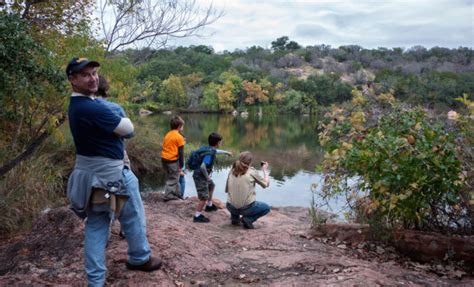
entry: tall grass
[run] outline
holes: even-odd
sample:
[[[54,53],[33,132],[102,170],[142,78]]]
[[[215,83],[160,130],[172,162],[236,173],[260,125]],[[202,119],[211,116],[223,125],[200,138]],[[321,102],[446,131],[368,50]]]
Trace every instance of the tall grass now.
[[[162,141],[164,136],[163,132],[152,125],[148,125],[143,121],[138,118],[134,119],[135,127],[135,135],[132,139],[126,140],[126,150],[131,161],[132,169],[137,176],[141,176],[153,173],[158,173],[162,171],[161,160]]]
[[[9,172],[6,176],[0,183],[0,235],[4,235],[12,232],[25,230],[31,227],[32,222],[41,214],[41,211],[47,208],[52,208],[66,204],[66,198],[64,190],[64,179],[59,169],[45,156],[41,156],[24,162]]]
[[[48,208],[52,208],[67,205],[66,190],[67,178],[73,167],[74,161],[74,148],[68,125],[66,123],[53,133],[29,160],[25,160],[9,172],[0,181],[0,236],[29,229],[36,218],[41,215],[42,211]]]

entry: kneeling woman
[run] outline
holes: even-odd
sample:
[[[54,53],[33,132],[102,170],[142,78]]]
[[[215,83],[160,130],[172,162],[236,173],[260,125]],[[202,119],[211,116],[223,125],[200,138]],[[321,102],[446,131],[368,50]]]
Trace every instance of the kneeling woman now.
[[[263,178],[258,171],[251,166],[253,156],[250,152],[245,151],[240,154],[239,158],[233,165],[228,177],[226,187],[226,192],[228,193],[227,208],[231,214],[231,223],[234,225],[238,225],[241,221],[245,229],[253,229],[253,222],[270,212],[270,206],[262,202],[256,201],[256,196],[255,187],[256,183],[265,188],[269,186],[268,162],[263,162],[262,166]]]

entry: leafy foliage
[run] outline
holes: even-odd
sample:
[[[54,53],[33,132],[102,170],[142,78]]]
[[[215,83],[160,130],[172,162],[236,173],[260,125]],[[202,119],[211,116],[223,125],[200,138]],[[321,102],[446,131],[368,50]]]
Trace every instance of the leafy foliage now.
[[[185,90],[180,77],[172,75],[167,80],[163,81],[161,90],[160,95],[160,100],[164,103],[169,104],[175,107],[185,107],[187,104],[187,99],[186,95]]]
[[[218,91],[218,95],[219,109],[222,111],[229,111],[233,109],[234,105],[235,97],[233,93],[235,85],[231,82],[233,81],[227,80]]]
[[[203,45],[156,50],[145,49],[139,50],[128,50],[122,54],[137,68],[139,84],[144,85],[158,77],[162,82],[172,75],[183,77],[192,74],[202,74],[202,81],[192,89],[186,89],[188,100],[192,106],[208,107],[210,102],[203,104],[205,86],[212,82],[222,85],[229,79],[232,83],[232,101],[233,109],[245,109],[256,105],[263,106],[276,104],[280,111],[314,113],[318,106],[327,106],[349,100],[352,86],[362,88],[376,82],[380,93],[391,93],[399,100],[415,104],[425,104],[429,107],[447,106],[452,107],[461,106],[454,99],[465,93],[469,95],[474,94],[474,66],[472,49],[466,48],[450,49],[435,47],[430,49],[415,47],[405,50],[401,48],[388,48],[367,49],[354,45],[347,45],[334,48],[327,45],[310,46],[303,48],[284,36],[273,41],[271,50],[253,46],[245,50],[217,53],[211,47]],[[288,108],[283,103],[283,95],[291,89],[302,93],[302,108]],[[267,91],[268,101],[259,102],[254,96],[249,97],[244,88],[244,81],[247,89],[258,88],[251,83],[255,82],[263,91]],[[226,108],[221,111],[231,111],[230,104]],[[224,92],[220,97],[229,99]],[[150,59],[146,63],[140,64],[144,59]],[[134,89],[140,92],[140,86]]]
[[[30,24],[33,29],[43,35],[45,40],[52,32],[58,32],[64,35],[69,34],[76,34],[80,33],[88,26],[92,23],[91,15],[94,2],[93,0],[70,0],[54,1],[38,0],[34,1],[26,0],[14,0],[10,1],[6,1],[6,11],[10,14],[21,16],[22,20]]]
[[[247,81],[243,81],[242,83],[243,89],[246,95],[245,98],[244,102],[247,104],[251,105],[261,103],[265,103],[269,102],[268,91],[262,89],[262,87],[254,81],[252,82]]]
[[[277,50],[296,50],[300,48],[302,47],[296,42],[294,41],[289,41],[289,39],[287,36],[283,36],[270,43],[272,44],[272,49]]]
[[[1,144],[3,152],[1,158],[5,160],[5,156],[20,152],[37,137],[44,129],[53,128],[56,122],[61,115],[65,96],[65,89],[63,72],[54,64],[48,50],[34,39],[26,23],[17,16],[0,12],[0,59],[0,99],[1,106],[0,119]]]
[[[216,111],[219,109],[218,92],[220,88],[220,86],[219,85],[214,83],[209,83],[204,90],[203,95],[203,106],[207,108],[212,111]]]
[[[377,96],[363,95],[354,89],[353,108],[349,109],[335,108],[325,116],[327,120],[321,126],[320,141],[327,149],[323,169],[326,175],[323,197],[330,198],[340,194],[345,194],[350,205],[354,208],[356,217],[360,220],[365,220],[372,224],[389,228],[399,228],[434,229],[446,232],[453,230],[460,232],[472,232],[472,216],[469,203],[463,193],[463,188],[467,187],[466,172],[462,166],[461,150],[466,147],[459,144],[456,131],[449,131],[446,123],[433,120],[420,108],[411,108],[394,103],[394,97],[386,94]]]
[[[294,90],[287,90],[283,96],[282,101],[282,109],[287,112],[296,113],[303,113],[308,112],[305,108],[304,103],[303,105],[306,95],[302,92]]]
[[[474,89],[473,83],[474,79],[474,73],[466,73],[462,74],[450,72],[436,72],[426,73],[420,76],[412,75],[405,75],[399,70],[394,71],[386,69],[378,73],[375,79],[375,82],[381,83],[381,91],[386,92],[392,90],[396,98],[403,101],[407,101],[416,104],[428,103],[432,105],[436,103],[442,103],[446,105],[455,107],[460,105],[454,99],[459,97],[464,93],[471,93]]]

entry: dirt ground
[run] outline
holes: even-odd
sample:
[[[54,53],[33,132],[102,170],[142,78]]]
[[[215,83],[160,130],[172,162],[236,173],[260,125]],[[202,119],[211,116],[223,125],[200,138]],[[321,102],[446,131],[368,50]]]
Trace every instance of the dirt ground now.
[[[145,200],[148,224],[148,237],[153,253],[163,258],[164,266],[161,270],[151,273],[128,271],[125,266],[127,255],[127,242],[118,236],[118,223],[114,226],[107,252],[107,285],[116,286],[342,286],[474,286],[474,277],[461,271],[453,276],[434,272],[424,265],[413,262],[391,252],[389,248],[376,247],[373,252],[364,247],[356,248],[325,238],[315,238],[310,231],[307,209],[294,207],[273,208],[270,214],[257,221],[253,230],[247,230],[230,224],[229,213],[223,209],[206,214],[212,222],[207,224],[191,222],[196,202],[196,198],[164,203],[158,194],[151,194]],[[24,285],[65,285],[82,286],[86,285],[83,263],[83,224],[67,207],[47,211],[38,221],[30,233],[18,236],[2,243],[0,247],[0,286]]]

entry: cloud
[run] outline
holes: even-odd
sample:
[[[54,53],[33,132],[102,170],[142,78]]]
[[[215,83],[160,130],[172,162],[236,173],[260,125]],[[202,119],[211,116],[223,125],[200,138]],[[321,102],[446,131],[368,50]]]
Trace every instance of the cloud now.
[[[473,5],[471,0],[420,0],[416,1],[406,0],[387,1],[365,0],[353,1],[345,0],[283,1],[279,0],[267,1],[233,0],[234,1],[214,0],[213,4],[216,8],[224,10],[225,15],[215,23],[203,30],[208,37],[183,39],[175,43],[183,45],[192,44],[205,44],[213,46],[216,51],[242,49],[255,45],[269,47],[275,39],[284,35],[304,46],[308,45],[327,44],[334,46],[353,44],[368,48],[383,47],[410,47],[415,45],[452,47],[465,46],[474,47]]]

